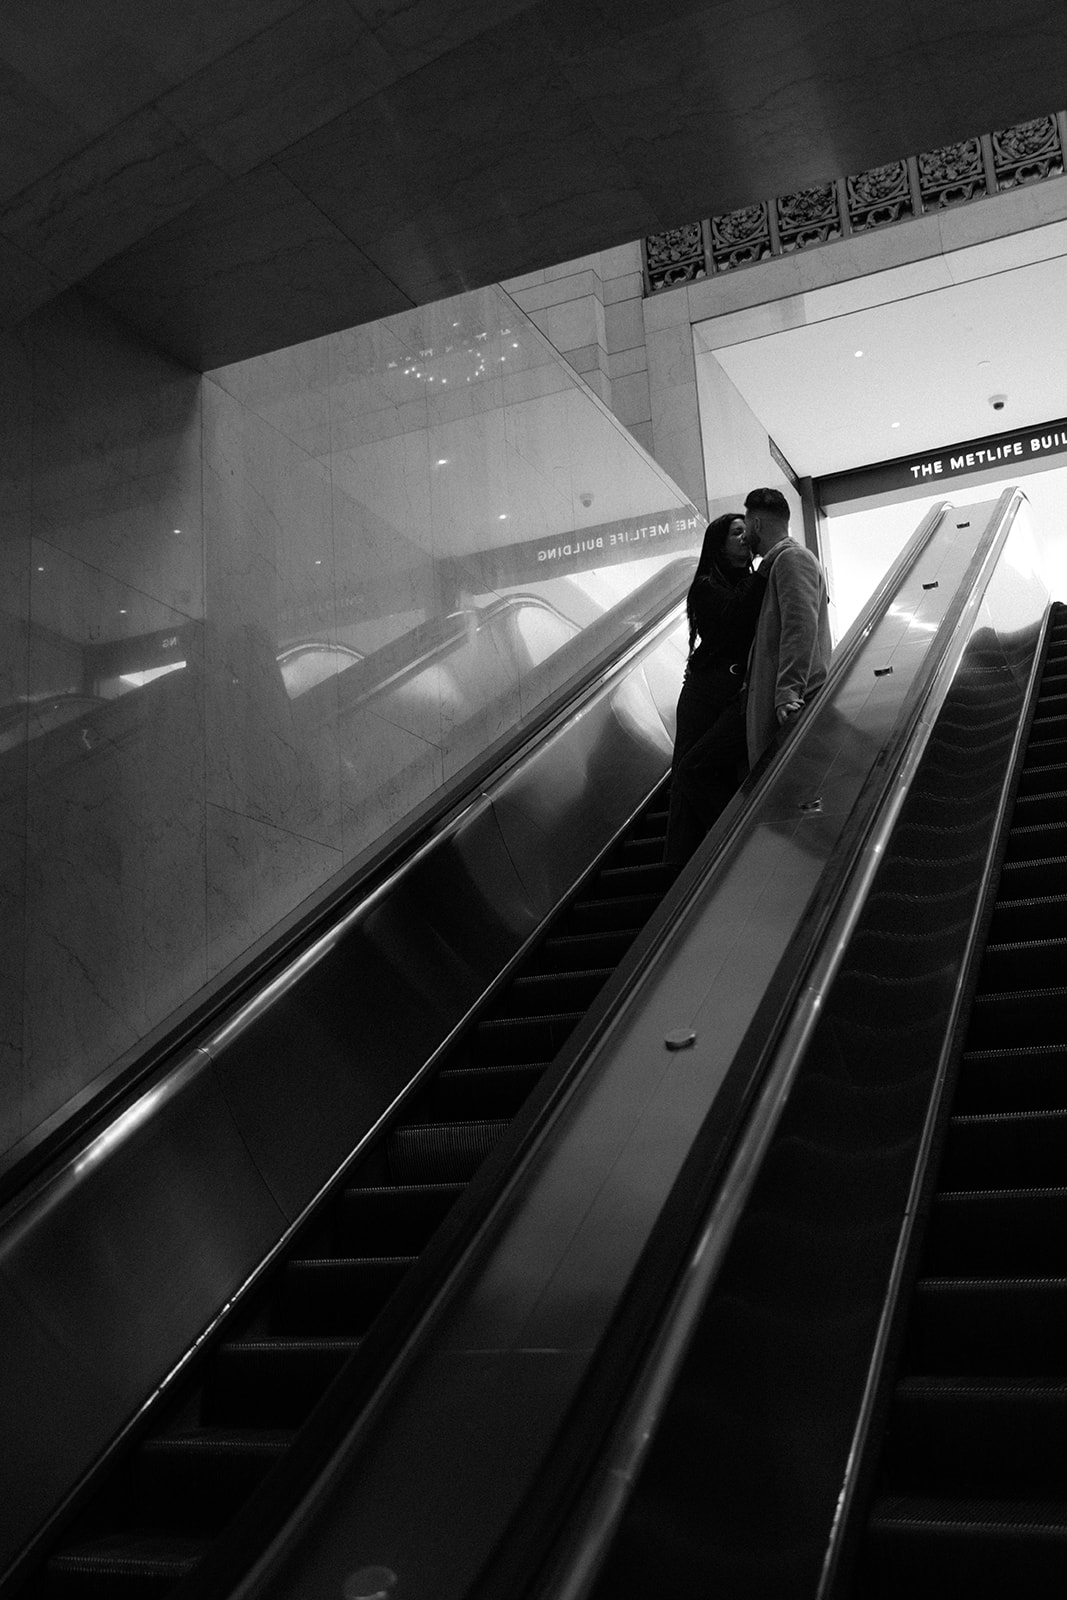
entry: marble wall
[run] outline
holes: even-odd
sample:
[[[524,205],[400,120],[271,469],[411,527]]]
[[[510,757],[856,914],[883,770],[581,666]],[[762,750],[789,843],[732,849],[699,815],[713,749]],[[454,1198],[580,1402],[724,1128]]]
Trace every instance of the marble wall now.
[[[693,508],[501,289],[488,289],[199,377],[142,343],[92,302],[72,292],[4,338],[0,359],[0,605],[0,1158],[78,1104],[173,1015],[332,878],[369,858],[392,827],[527,717],[605,641],[605,628],[633,628],[643,587],[694,550],[702,527]]]

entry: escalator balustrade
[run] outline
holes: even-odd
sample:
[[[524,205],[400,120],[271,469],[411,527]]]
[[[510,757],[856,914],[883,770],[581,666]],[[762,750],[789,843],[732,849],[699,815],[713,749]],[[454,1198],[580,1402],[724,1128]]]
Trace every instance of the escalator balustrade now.
[[[878,1483],[852,1594],[855,1600],[949,1600],[990,1596],[1033,1600],[1067,1593],[1067,619],[1060,607],[1054,620],[973,1006],[932,1207],[907,1323]]]
[[[583,1016],[673,881],[676,870],[662,864],[668,801],[662,784],[495,998],[400,1112],[400,1119],[333,1189],[256,1297],[255,1307],[237,1311],[237,1327],[223,1325],[182,1396],[169,1400],[164,1416],[148,1416],[147,1430],[74,1516],[22,1591],[35,1597],[128,1600],[162,1596],[191,1575],[267,1474],[283,1460],[301,1428]]]

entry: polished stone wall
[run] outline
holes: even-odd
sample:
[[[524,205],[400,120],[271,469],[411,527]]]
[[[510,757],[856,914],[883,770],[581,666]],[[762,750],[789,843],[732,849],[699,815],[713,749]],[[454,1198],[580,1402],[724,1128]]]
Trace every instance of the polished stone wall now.
[[[163,357],[74,291],[4,337],[0,358],[0,1074],[0,1157],[71,1110],[174,1014],[339,873],[360,865],[415,808],[536,710],[603,640],[605,626],[633,627],[643,585],[694,549],[701,529],[693,508],[500,289],[490,289],[199,376]]]

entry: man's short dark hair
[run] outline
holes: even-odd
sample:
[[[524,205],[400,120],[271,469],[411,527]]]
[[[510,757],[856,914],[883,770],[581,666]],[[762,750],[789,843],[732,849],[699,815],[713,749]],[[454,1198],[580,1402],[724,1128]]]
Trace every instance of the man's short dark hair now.
[[[773,517],[788,521],[790,516],[789,504],[784,495],[776,489],[768,487],[762,487],[751,490],[744,500],[745,510],[751,512],[764,512]]]

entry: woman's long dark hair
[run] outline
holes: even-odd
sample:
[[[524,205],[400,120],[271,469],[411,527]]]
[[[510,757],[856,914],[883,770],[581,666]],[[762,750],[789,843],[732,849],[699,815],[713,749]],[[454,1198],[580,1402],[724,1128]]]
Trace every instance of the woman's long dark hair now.
[[[689,632],[689,649],[691,654],[696,647],[697,633],[693,595],[695,586],[700,579],[707,579],[724,587],[733,588],[745,574],[745,569],[731,567],[725,560],[723,554],[723,545],[733,523],[738,520],[744,521],[744,512],[733,512],[720,515],[710,522],[705,532],[697,568],[687,596],[686,604]]]

